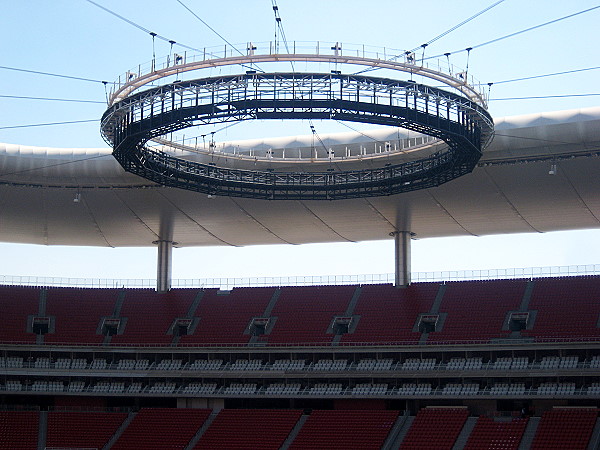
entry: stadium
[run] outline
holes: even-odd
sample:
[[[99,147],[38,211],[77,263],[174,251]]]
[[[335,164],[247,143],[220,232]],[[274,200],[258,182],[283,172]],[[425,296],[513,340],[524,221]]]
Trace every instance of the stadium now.
[[[86,0],[65,26],[48,34],[48,51],[63,45],[58,65],[38,57],[38,67],[0,66],[13,91],[2,97],[17,126],[0,126],[0,237],[2,243],[83,247],[152,247],[156,253],[156,278],[149,284],[118,275],[109,281],[98,276],[46,278],[37,273],[0,276],[0,448],[15,449],[493,449],[600,449],[600,282],[597,265],[584,263],[565,269],[511,269],[419,274],[412,271],[412,242],[441,238],[600,229],[600,110],[590,93],[559,96],[554,110],[494,106],[516,100],[510,83],[569,76],[569,86],[586,87],[577,77],[599,68],[576,65],[542,66],[549,43],[565,45],[579,65],[590,59],[559,38],[562,24],[574,20],[571,41],[587,37],[600,6],[562,6],[519,16],[502,0],[486,6],[443,9],[429,27],[406,24],[422,43],[402,50],[336,41],[292,41],[285,36],[302,34],[286,17],[306,17],[305,5],[279,7],[274,0],[256,18],[255,26],[275,31],[275,39],[233,45],[214,29],[230,29],[222,19],[175,1],[178,11],[165,24],[152,9]],[[219,279],[181,280],[172,268],[177,248],[238,247],[384,241],[394,251],[393,275],[244,277],[232,270]],[[514,48],[540,51],[537,71],[493,65],[504,54],[490,46],[547,28],[549,35]],[[87,74],[79,62],[87,61],[92,72],[108,64],[118,71],[133,64],[125,49],[141,47],[153,57],[110,82]],[[191,47],[190,20],[200,23],[225,42],[218,47]],[[340,23],[356,23],[357,5],[350,1],[343,13],[335,9],[311,18],[324,29],[330,15],[342,15]],[[103,43],[79,59],[75,49],[98,40]],[[66,105],[49,108],[17,107],[19,101]],[[363,13],[362,26],[372,17],[387,23],[382,10]],[[40,5],[38,25],[57,12]],[[237,18],[234,38],[252,32]],[[414,18],[430,12],[414,6],[402,13]],[[71,107],[81,116],[70,122],[59,117]],[[96,119],[84,121],[83,108],[92,105]],[[348,29],[355,43],[367,31]],[[251,6],[236,4],[246,15],[255,14]],[[58,85],[52,89],[40,80],[53,79]],[[28,84],[18,78],[31,76],[38,81]],[[481,67],[485,82],[473,78]],[[250,265],[262,265],[260,252]],[[33,93],[18,96],[23,85]],[[22,6],[8,12],[18,18]],[[36,36],[30,45],[45,46]],[[490,26],[503,23],[491,36]]]

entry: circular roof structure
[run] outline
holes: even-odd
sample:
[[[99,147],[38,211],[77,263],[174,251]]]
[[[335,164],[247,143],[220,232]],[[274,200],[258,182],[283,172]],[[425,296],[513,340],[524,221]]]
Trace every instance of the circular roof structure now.
[[[124,246],[149,246],[158,239],[170,239],[182,246],[248,245],[282,243],[340,242],[389,239],[389,232],[409,229],[417,238],[600,228],[600,183],[596,174],[600,171],[600,108],[581,109],[503,118],[495,120],[496,136],[471,174],[437,187],[402,194],[326,202],[306,200],[273,201],[208,195],[158,185],[124,171],[112,156],[110,149],[57,149],[0,144],[0,199],[3,213],[0,217],[0,241],[57,245]],[[340,133],[322,136],[322,140],[355,149],[373,144],[372,136],[385,143],[395,131],[384,129],[368,133]],[[313,135],[286,138],[262,139],[260,144],[278,151],[290,143],[295,148],[311,148]],[[221,143],[244,150],[257,147],[257,140]],[[409,137],[426,143],[426,137],[414,134]]]
[[[493,135],[493,122],[486,110],[485,95],[469,84],[467,72],[454,74],[432,69],[408,51],[403,62],[356,55],[343,56],[343,44],[337,43],[329,51],[312,54],[290,52],[282,54],[272,50],[262,56],[256,53],[257,47],[249,43],[246,55],[218,57],[204,54],[201,58],[175,55],[158,68],[154,60],[148,72],[129,73],[114,86],[108,100],[109,107],[102,117],[102,136],[113,148],[113,154],[125,170],[162,185],[213,195],[275,200],[336,200],[397,194],[439,185],[471,172]],[[196,127],[204,131],[208,125],[259,119],[308,120],[315,135],[312,119],[355,122],[396,127],[436,138],[439,144],[433,152],[409,147],[410,157],[407,161],[405,148],[386,142],[382,151],[374,153],[361,153],[358,158],[348,151],[336,157],[334,150],[325,146],[317,134],[327,156],[321,160],[314,144],[307,159],[292,157],[296,164],[293,171],[284,167],[291,155],[269,153],[260,159],[254,158],[254,168],[231,167],[230,161],[236,162],[244,157],[234,153],[206,162],[214,150],[213,141],[208,151],[196,141],[186,145],[184,136],[175,146],[172,133]],[[214,66],[258,67],[259,62],[333,62],[338,69],[329,74],[296,71],[286,73],[249,70],[244,74],[182,80],[184,75]],[[410,81],[341,73],[348,66],[360,65],[410,75]],[[414,82],[414,75],[443,84],[448,90]],[[165,84],[165,79],[175,74],[177,80]],[[155,87],[139,91],[151,81]],[[322,161],[327,161],[330,165],[324,170]],[[364,167],[364,161],[371,162],[371,167]],[[158,140],[159,147],[148,144]]]

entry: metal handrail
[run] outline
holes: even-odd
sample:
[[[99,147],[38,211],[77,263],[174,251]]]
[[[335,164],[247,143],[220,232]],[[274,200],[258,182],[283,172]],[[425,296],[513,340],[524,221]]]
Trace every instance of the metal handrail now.
[[[389,284],[394,282],[396,276],[392,273],[385,274],[323,275],[282,276],[268,277],[223,277],[188,279],[174,279],[171,284],[173,288],[216,288],[228,290],[238,287],[261,287],[340,285]],[[600,264],[556,266],[521,268],[487,269],[426,272],[415,272],[410,275],[413,282],[446,282],[472,280],[516,279],[526,279],[550,277],[593,275],[600,275]],[[156,279],[145,279],[123,278],[116,279],[96,278],[55,277],[4,275],[0,275],[0,285],[39,286],[60,287],[101,288],[143,288],[154,289],[156,285]]]
[[[484,85],[463,69],[452,66],[447,58],[426,59],[402,50],[348,43],[293,41],[289,47],[289,53],[284,53],[278,44],[271,42],[251,42],[234,47],[228,46],[206,47],[196,53],[185,52],[181,54],[173,53],[137,66],[124,73],[113,83],[109,93],[109,106],[121,100],[143,86],[169,76],[179,77],[183,72],[205,69],[211,69],[218,66],[241,66],[245,69],[259,68],[258,64],[273,62],[325,62],[337,65],[360,65],[367,66],[369,71],[383,68],[405,72],[430,78],[443,83],[463,93],[482,105],[487,103]],[[240,51],[236,47],[245,49]]]
[[[580,336],[572,337],[548,337],[531,337],[524,339],[503,339],[499,342],[488,339],[464,339],[428,341],[420,344],[416,341],[398,341],[376,342],[341,341],[333,348],[330,342],[303,342],[269,343],[258,347],[248,343],[178,343],[176,347],[169,343],[122,343],[106,346],[96,343],[79,343],[53,342],[49,345],[53,348],[76,348],[87,349],[100,348],[113,351],[122,350],[145,349],[149,350],[160,349],[172,349],[173,351],[190,350],[196,351],[217,349],[221,351],[231,349],[239,350],[240,349],[260,351],[264,350],[268,351],[275,348],[284,349],[322,349],[330,351],[334,348],[340,349],[344,348],[377,349],[423,348],[429,347],[442,348],[473,346],[485,348],[530,345],[553,344],[551,345],[581,343],[596,345],[600,343],[600,336],[584,337]],[[5,341],[0,344],[4,350],[11,350],[24,348],[39,347],[34,342],[14,341]],[[1,370],[22,370],[22,367],[6,367]],[[92,369],[95,370],[111,370],[110,368]]]

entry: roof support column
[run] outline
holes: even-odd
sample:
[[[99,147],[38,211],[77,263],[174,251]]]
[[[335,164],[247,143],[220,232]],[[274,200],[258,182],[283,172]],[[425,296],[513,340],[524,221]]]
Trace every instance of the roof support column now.
[[[171,289],[172,273],[172,255],[173,245],[178,243],[168,240],[157,240],[152,243],[158,245],[157,272],[157,285],[156,290],[159,292],[166,292]]]
[[[395,249],[395,278],[394,285],[397,287],[407,287],[411,282],[411,237],[413,233],[406,231],[394,231],[389,234],[394,237]]]

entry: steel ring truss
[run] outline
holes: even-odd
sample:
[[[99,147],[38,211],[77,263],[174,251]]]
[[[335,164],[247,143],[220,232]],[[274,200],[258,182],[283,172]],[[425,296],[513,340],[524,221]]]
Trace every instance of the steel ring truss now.
[[[341,199],[388,195],[436,186],[471,172],[493,133],[493,122],[486,110],[468,98],[439,89],[411,82],[361,76],[326,74],[272,73],[236,75],[177,82],[134,94],[112,105],[102,117],[102,135],[113,147],[115,157],[126,170],[160,184],[215,195],[268,199]],[[283,172],[235,169],[190,161],[146,147],[148,141],[171,132],[198,125],[253,119],[331,119],[402,127],[444,140],[448,148],[422,159],[371,169],[330,172]]]

